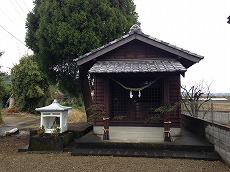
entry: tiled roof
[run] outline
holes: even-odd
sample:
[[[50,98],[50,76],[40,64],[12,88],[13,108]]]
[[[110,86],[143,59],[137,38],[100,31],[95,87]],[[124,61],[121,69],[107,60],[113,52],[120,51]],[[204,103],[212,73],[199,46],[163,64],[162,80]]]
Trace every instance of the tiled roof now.
[[[155,42],[167,47],[170,48],[174,49],[174,50],[182,52],[188,55],[193,56],[200,60],[204,58],[204,57],[199,55],[195,53],[193,53],[189,51],[166,42],[150,36],[145,34],[141,31],[141,28],[137,25],[133,25],[130,29],[129,33],[115,40],[92,51],[82,56],[77,59],[75,59],[77,62],[82,60],[83,59],[88,57],[89,56],[93,55],[102,50],[115,44],[116,44],[121,41],[131,36],[132,35],[136,34]]]
[[[170,60],[166,59],[168,60],[131,60],[103,61],[99,61],[95,63],[89,71],[91,73],[131,73],[129,72],[135,73],[139,73],[158,72],[182,72],[182,73],[186,71],[186,68],[179,62],[175,60]]]

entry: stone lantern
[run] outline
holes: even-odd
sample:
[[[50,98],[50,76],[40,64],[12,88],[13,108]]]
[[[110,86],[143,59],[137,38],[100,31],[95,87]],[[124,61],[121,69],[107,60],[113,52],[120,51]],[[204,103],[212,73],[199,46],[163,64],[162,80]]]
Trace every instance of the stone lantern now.
[[[67,118],[68,120],[68,111],[73,108],[60,105],[57,101],[58,100],[54,100],[53,103],[47,106],[39,108],[37,108],[34,110],[41,112],[41,118],[40,127],[44,126],[45,132],[46,133],[53,133],[54,130],[58,128],[60,129],[60,133],[67,131],[68,125]]]

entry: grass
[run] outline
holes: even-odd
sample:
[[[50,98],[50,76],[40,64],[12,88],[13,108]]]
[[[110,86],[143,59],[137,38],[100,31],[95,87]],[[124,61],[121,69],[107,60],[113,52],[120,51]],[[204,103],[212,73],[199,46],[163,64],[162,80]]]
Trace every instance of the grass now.
[[[68,116],[68,122],[72,123],[77,122],[87,122],[87,119],[86,114],[84,110],[84,108],[75,108],[73,109],[72,109]],[[7,116],[24,117],[37,117],[41,115],[39,114],[33,114],[22,112],[10,112],[6,109],[4,109],[3,109],[1,114],[0,112],[0,125],[1,123],[1,117]]]
[[[86,114],[84,110],[84,108],[80,108],[76,109],[72,109],[69,115],[68,116],[68,120],[70,123],[73,122],[71,123],[76,122],[87,122],[87,119]]]
[[[204,110],[206,110],[211,108],[211,104],[213,104],[213,111],[217,112],[220,111],[225,112],[229,112],[230,110],[230,102],[213,102],[215,101],[211,102],[212,101],[208,102],[203,105]]]
[[[202,108],[200,108],[200,111],[204,111],[208,109],[210,110],[211,106],[211,102],[213,105],[213,111],[218,112],[218,111],[223,112],[230,112],[230,102],[228,101],[222,101],[224,102],[216,101],[211,101],[207,102],[202,105]],[[183,104],[182,105],[182,110],[185,110],[185,108]]]
[[[229,102],[225,103],[215,103],[214,101],[213,106],[214,111],[230,111],[230,103]]]
[[[3,124],[2,109],[0,107],[0,125]]]

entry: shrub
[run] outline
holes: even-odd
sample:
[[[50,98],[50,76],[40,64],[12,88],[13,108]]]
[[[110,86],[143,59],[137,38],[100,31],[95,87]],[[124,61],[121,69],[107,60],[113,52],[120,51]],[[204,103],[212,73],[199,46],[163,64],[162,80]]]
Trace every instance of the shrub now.
[[[2,114],[2,110],[0,106],[0,124],[4,123],[3,122]]]
[[[18,108],[14,106],[15,107],[9,107],[6,109],[6,113],[19,113],[19,109]]]
[[[40,107],[45,105],[47,99],[50,95],[49,90],[49,86],[47,78],[45,76],[40,70],[37,63],[36,62],[34,56],[26,56],[20,59],[20,63],[16,65],[11,69],[12,79],[12,89],[15,100],[16,106],[21,110],[25,112],[30,112],[34,113],[36,107]]]

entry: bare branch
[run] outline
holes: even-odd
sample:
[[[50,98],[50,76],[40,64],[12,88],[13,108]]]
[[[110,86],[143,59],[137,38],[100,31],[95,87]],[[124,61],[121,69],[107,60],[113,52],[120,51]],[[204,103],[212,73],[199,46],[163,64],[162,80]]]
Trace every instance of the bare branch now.
[[[206,84],[204,84],[204,81],[200,81],[198,84],[194,84],[188,89],[187,90],[186,86],[181,86],[182,92],[182,101],[185,106],[186,110],[188,111],[191,116],[198,116],[198,113],[205,103],[211,100],[211,94],[210,89],[211,83],[210,85]],[[206,114],[207,112],[204,112],[204,116]],[[203,97],[205,97],[204,99],[200,99]],[[209,111],[209,110],[210,109],[206,110]]]

